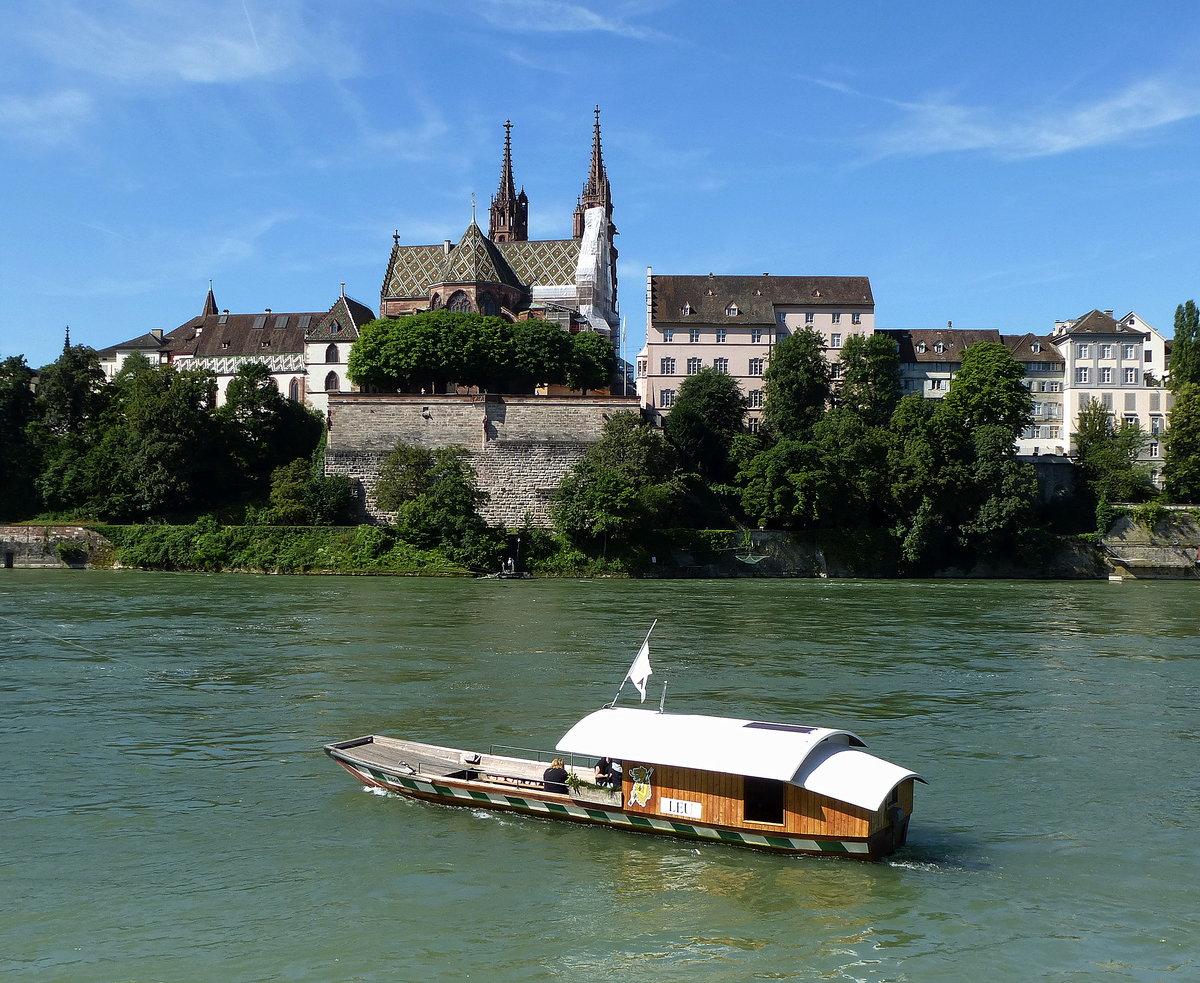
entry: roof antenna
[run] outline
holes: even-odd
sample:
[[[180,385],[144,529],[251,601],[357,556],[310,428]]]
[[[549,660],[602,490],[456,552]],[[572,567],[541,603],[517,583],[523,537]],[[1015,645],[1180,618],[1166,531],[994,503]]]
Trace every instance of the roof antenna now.
[[[476,196],[474,192],[471,192],[472,225],[476,225]]]

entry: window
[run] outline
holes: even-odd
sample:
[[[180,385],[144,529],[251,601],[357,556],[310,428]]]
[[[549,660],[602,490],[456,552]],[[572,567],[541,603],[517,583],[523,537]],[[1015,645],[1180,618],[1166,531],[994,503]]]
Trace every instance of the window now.
[[[690,302],[685,302],[681,309],[681,313],[685,315],[689,315],[693,313],[693,309],[690,304]]]
[[[676,368],[676,360],[672,357],[665,357],[660,359],[660,374],[665,375],[671,375],[675,374]]]
[[[719,343],[725,343],[727,339],[727,333],[726,329],[717,329],[716,334],[716,341]]]
[[[698,357],[692,357],[687,359],[687,375],[694,375],[699,373],[702,367],[702,359]]]
[[[662,331],[662,339],[664,343],[672,343],[674,339],[674,329],[670,328],[664,328]]]
[[[839,324],[840,322],[841,314],[837,312],[831,313],[831,320],[833,324]]]
[[[751,344],[760,344],[762,341],[762,337],[763,333],[761,329],[753,329],[751,332]]]
[[[1036,354],[1040,353],[1041,347],[1039,342],[1032,342],[1031,349],[1032,353]]]
[[[926,352],[926,346],[924,342],[917,342],[916,349],[917,353],[922,354]]]
[[[717,371],[723,374],[728,374],[729,364],[729,358],[715,358],[713,364],[713,368]]]
[[[752,376],[762,376],[764,369],[764,359],[760,358],[751,358],[749,362],[748,374]]]
[[[757,434],[760,430],[760,419],[753,417],[747,420],[747,427],[750,433]]]
[[[944,352],[945,345],[941,341],[937,341],[934,346],[934,352],[940,354]]]
[[[260,342],[260,348],[266,348],[270,346],[270,339],[265,339]]]
[[[1139,426],[1139,418],[1136,413],[1131,414],[1126,412],[1123,417],[1123,424],[1127,426]]]
[[[752,409],[762,408],[764,404],[764,394],[762,390],[753,390],[748,393],[748,406]]]
[[[804,316],[805,324],[813,324],[814,322],[815,316],[813,312],[806,312]]]
[[[300,397],[299,384],[299,379],[293,378],[289,383],[289,399],[293,401],[298,401]]]
[[[782,329],[777,331],[775,337],[776,343],[783,341],[788,337],[788,333],[786,329]]]
[[[857,325],[861,324],[861,313],[852,313],[852,324]]]
[[[447,301],[446,307],[449,311],[456,312],[472,312],[473,309],[470,298],[464,291],[459,290],[454,292]]]
[[[1107,367],[1100,368],[1100,382],[1103,384],[1111,384],[1113,380],[1113,373],[1111,368]]]
[[[784,819],[785,783],[775,780],[751,777],[747,776],[744,780],[744,819],[748,822],[782,824]]]
[[[786,323],[786,312],[776,312],[775,319],[778,324],[783,325]]]
[[[1147,363],[1151,363],[1153,360],[1153,352],[1149,349],[1144,350],[1144,361]]]
[[[1059,439],[1061,434],[1060,428],[1056,426],[1049,427],[1049,435],[1051,439]]]
[[[689,341],[694,344],[700,342],[701,334],[700,329],[691,329],[689,332]]]
[[[946,389],[946,380],[942,379],[932,379],[930,382],[930,389],[933,391],[940,391]]]
[[[1122,349],[1122,357],[1128,359],[1132,359],[1136,357],[1135,346],[1132,344],[1125,344]]]
[[[1087,344],[1079,344],[1077,347],[1077,356],[1080,358],[1090,358],[1090,346]]]
[[[1148,444],[1147,449],[1148,455],[1153,458],[1156,458],[1160,456],[1160,445],[1158,441],[1153,441]]]
[[[1113,357],[1113,346],[1110,344],[1106,344],[1099,346],[1100,358],[1109,359]]]
[[[339,389],[339,378],[337,373],[330,371],[325,378],[325,392],[336,391]]]
[[[231,346],[231,342],[227,340],[221,342],[221,349],[229,349]]]
[[[739,310],[736,303],[730,303],[727,307],[725,312],[727,316],[738,316]]]
[[[647,361],[644,359],[637,359],[637,374],[638,378],[642,378],[646,377],[647,371]]]
[[[1113,394],[1110,392],[1101,393],[1101,401],[1105,408],[1111,411],[1113,408]]]
[[[664,408],[669,408],[673,406],[675,401],[675,390],[671,389],[662,389],[659,394],[660,400],[660,406]]]
[[[1040,417],[1044,415],[1044,404],[1040,402],[1034,402],[1032,405],[1032,414],[1036,417]]]
[[[1163,433],[1163,417],[1159,415],[1152,415],[1150,421],[1150,430],[1151,434],[1156,435]]]
[[[1089,383],[1089,377],[1090,375],[1088,367],[1080,367],[1076,369],[1076,382],[1080,384],[1085,384]]]
[[[830,348],[838,349],[842,347],[842,333],[831,333],[830,340]]]
[[[327,346],[325,354],[325,363],[336,363],[340,362],[337,345],[335,344],[331,344]]]
[[[1057,393],[1061,392],[1062,388],[1062,384],[1059,382],[1049,382],[1048,385],[1048,391],[1053,393]]]
[[[1138,381],[1138,368],[1126,368],[1124,371],[1124,382],[1128,385],[1136,385]]]

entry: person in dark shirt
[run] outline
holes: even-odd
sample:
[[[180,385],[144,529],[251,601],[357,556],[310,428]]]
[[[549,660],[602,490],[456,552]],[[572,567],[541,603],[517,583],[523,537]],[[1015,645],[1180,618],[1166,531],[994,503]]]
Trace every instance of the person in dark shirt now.
[[[596,784],[602,787],[618,788],[622,782],[622,769],[620,764],[615,762],[607,756],[600,759],[595,765],[595,776]]]
[[[562,758],[555,758],[551,763],[550,767],[545,770],[543,777],[545,791],[555,793],[565,794],[569,791],[566,782],[568,775]]]

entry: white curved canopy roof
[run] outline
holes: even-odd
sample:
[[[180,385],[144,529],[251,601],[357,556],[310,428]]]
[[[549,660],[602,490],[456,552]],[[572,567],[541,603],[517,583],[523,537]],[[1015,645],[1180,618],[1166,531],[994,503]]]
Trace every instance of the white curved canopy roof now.
[[[565,753],[639,761],[791,782],[818,793],[873,810],[880,806],[894,786],[906,778],[921,776],[855,748],[866,745],[856,735],[842,730],[699,715],[672,714],[637,708],[605,707],[580,720],[559,741],[556,749]]]

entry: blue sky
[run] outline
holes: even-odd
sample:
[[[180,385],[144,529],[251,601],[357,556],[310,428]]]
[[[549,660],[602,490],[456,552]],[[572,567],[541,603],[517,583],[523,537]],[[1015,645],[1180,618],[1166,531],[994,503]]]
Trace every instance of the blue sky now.
[[[211,278],[219,306],[236,311],[326,309],[345,280],[347,292],[375,309],[394,228],[408,244],[457,239],[469,221],[471,192],[478,194],[482,225],[498,178],[504,119],[512,119],[515,175],[531,197],[531,237],[564,238],[588,164],[593,105],[600,104],[619,235],[621,297],[633,354],[644,335],[644,267],[663,273],[857,274],[872,278],[879,327],[994,327],[1006,332],[1042,331],[1091,309],[1135,310],[1168,334],[1176,304],[1200,294],[1200,9],[1193,0],[1010,2],[717,2],[521,0],[108,0],[7,0],[0,15],[6,43],[0,85],[0,355],[25,354],[34,367],[56,358],[68,323],[73,341],[104,347],[156,327],[171,329],[199,312]]]

